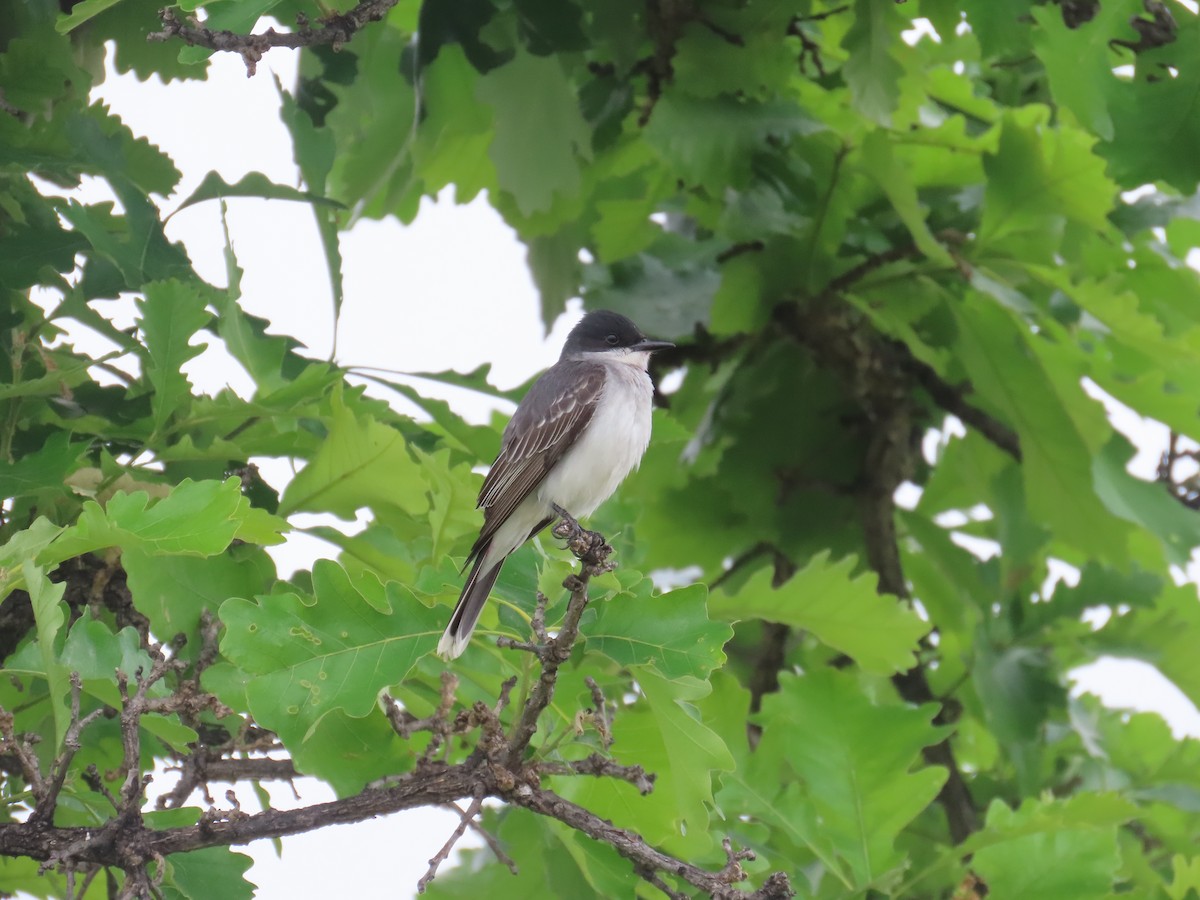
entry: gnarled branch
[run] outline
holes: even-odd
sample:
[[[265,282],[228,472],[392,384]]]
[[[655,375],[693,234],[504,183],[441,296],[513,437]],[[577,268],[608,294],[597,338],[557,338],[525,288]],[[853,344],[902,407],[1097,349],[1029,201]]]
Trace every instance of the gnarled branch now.
[[[298,30],[293,32],[277,32],[273,27],[262,33],[245,35],[225,30],[208,29],[198,20],[181,21],[173,9],[165,8],[161,14],[163,29],[148,35],[147,40],[164,41],[177,38],[193,46],[200,46],[216,51],[233,52],[241,55],[246,65],[248,78],[256,74],[256,66],[266,52],[275,47],[298,48],[326,45],[339,49],[367,24],[382,20],[399,0],[363,0],[345,14],[334,14],[323,18],[319,27],[311,28],[305,19],[300,21]]]
[[[636,874],[673,897],[681,896],[669,883],[675,878],[725,900],[770,900],[792,896],[786,875],[773,874],[759,890],[748,893],[733,886],[746,877],[741,864],[750,854],[726,844],[726,866],[713,872],[658,851],[633,832],[618,828],[541,786],[545,776],[613,777],[627,782],[644,794],[653,790],[654,776],[637,766],[623,766],[599,754],[570,763],[531,757],[529,747],[540,717],[553,699],[559,667],[571,657],[588,597],[589,578],[613,567],[607,560],[612,549],[601,536],[581,529],[568,515],[554,532],[582,562],[581,572],[563,582],[571,594],[563,621],[552,638],[546,628],[544,598],[533,623],[534,640],[520,648],[535,655],[542,671],[508,734],[503,719],[516,678],[504,682],[493,705],[479,701],[453,715],[458,679],[446,671],[438,710],[425,719],[415,718],[385,698],[385,709],[396,733],[406,739],[423,730],[434,735],[409,772],[375,783],[353,796],[290,810],[243,811],[231,790],[224,795],[231,809],[210,809],[196,825],[163,829],[148,829],[141,813],[150,776],[141,774],[140,720],[147,714],[169,712],[188,718],[204,708],[227,714],[198,688],[198,674],[211,659],[217,629],[211,619],[201,621],[204,645],[194,667],[151,644],[149,671],[117,675],[122,708],[81,714],[76,684],[66,752],[78,742],[78,735],[98,714],[119,716],[124,753],[119,790],[109,791],[93,767],[82,778],[114,806],[112,818],[99,828],[57,827],[52,813],[70,756],[43,775],[25,737],[14,732],[12,717],[0,711],[0,747],[29,783],[38,811],[24,822],[0,823],[0,856],[25,856],[65,870],[69,883],[93,877],[102,866],[125,871],[121,897],[149,898],[157,895],[167,855],[300,833],[335,824],[353,823],[416,807],[454,806],[461,820],[432,861],[418,888],[429,883],[467,828],[479,828],[475,820],[486,798],[495,798],[556,819],[610,845],[632,862]],[[220,746],[202,745],[181,758],[182,776],[165,805],[181,805],[194,789],[212,780],[292,779],[296,774],[290,759],[228,758],[228,753],[258,752],[278,746],[274,737],[251,728]],[[467,736],[476,733],[474,750],[461,763],[450,765],[433,757],[451,735]],[[606,748],[611,741],[612,723],[599,684],[591,683],[592,715]],[[484,836],[499,860],[515,871],[516,865],[489,834]],[[165,697],[149,689],[170,676],[176,689]]]

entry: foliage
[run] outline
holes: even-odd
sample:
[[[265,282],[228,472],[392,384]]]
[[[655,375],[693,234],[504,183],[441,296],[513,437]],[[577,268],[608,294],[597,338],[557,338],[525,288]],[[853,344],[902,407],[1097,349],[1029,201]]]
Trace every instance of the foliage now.
[[[65,848],[44,877],[18,822],[114,834],[131,816],[150,830],[241,827],[197,804],[198,760],[253,782],[271,748],[351,802],[387,793],[369,786],[382,778],[464,772],[485,732],[512,729],[525,709],[542,713],[526,757],[508,761],[570,803],[707,872],[785,873],[799,897],[1024,897],[1186,896],[1200,887],[1197,745],[1146,714],[1132,716],[1067,692],[1070,669],[1110,653],[1146,660],[1199,703],[1196,591],[1171,579],[1200,541],[1185,442],[1173,445],[1156,483],[1130,474],[1131,444],[1111,425],[1095,389],[1185,438],[1200,436],[1200,281],[1186,262],[1199,241],[1200,18],[1179,2],[928,0],[696,0],[689,2],[471,0],[386,3],[341,46],[304,49],[299,83],[280,90],[304,190],[249,176],[233,186],[212,173],[192,196],[165,203],[181,178],[172,161],[88,96],[106,61],[139,77],[204,78],[207,49],[145,36],[158,27],[157,0],[11,0],[0,17],[0,487],[3,493],[0,892],[101,894],[95,859]],[[568,610],[564,562],[550,542],[523,549],[505,572],[449,694],[433,646],[460,588],[459,566],[474,537],[476,474],[498,439],[430,400],[427,421],[401,416],[241,308],[232,247],[227,286],[207,284],[164,233],[162,208],[248,195],[310,204],[323,233],[336,311],[342,290],[337,235],[363,218],[416,217],[420,200],[451,185],[460,203],[484,193],[526,244],[548,323],[571,297],[631,314],[647,332],[680,343],[656,374],[678,371],[641,470],[592,522],[615,542],[620,569],[595,579],[572,659],[555,673],[555,702],[535,709],[540,658],[494,641],[528,642],[540,587],[551,626]],[[503,804],[482,821],[522,872],[515,878],[481,849],[430,886],[436,896],[625,896],[694,890],[700,883],[620,859],[620,844],[490,781]],[[253,893],[231,838],[112,872],[129,894],[238,897]],[[267,553],[313,511],[348,519],[365,509],[370,521],[354,536],[321,525],[341,555],[282,580]],[[252,395],[197,393],[182,368],[203,341],[221,342],[255,383]],[[315,11],[297,0],[202,2],[208,28],[248,32],[268,13],[285,23]],[[142,816],[141,776],[165,760],[184,764],[183,785]],[[645,797],[628,780],[571,776],[591,757],[658,775]],[[95,359],[62,340],[68,320],[103,334],[114,350]],[[267,485],[254,465],[264,457],[294,460],[291,484]],[[69,191],[85,176],[104,180],[116,202],[80,203]],[[699,573],[689,587],[659,592],[651,582],[665,571]],[[112,300],[137,297],[133,328],[113,319]],[[910,509],[892,499],[905,481],[920,489]],[[1080,576],[1053,586],[1064,563]],[[481,375],[456,380],[490,393]]]

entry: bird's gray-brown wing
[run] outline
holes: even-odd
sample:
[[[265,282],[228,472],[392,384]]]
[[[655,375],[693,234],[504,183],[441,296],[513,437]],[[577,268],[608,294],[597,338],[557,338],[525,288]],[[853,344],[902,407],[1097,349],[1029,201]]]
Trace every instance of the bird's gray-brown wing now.
[[[497,530],[522,501],[536,489],[546,475],[576,441],[592,417],[604,387],[605,375],[603,367],[594,363],[567,361],[557,365],[552,377],[544,376],[535,382],[505,429],[500,453],[484,481],[477,505],[485,510],[485,522],[468,562],[485,548]]]

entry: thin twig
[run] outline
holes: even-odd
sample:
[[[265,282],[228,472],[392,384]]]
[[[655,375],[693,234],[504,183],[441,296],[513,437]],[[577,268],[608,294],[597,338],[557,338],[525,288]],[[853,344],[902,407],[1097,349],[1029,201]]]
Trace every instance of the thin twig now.
[[[571,574],[563,583],[571,594],[562,623],[556,636],[544,640],[538,656],[543,670],[523,708],[509,741],[508,764],[510,768],[518,767],[532,737],[536,731],[538,719],[553,698],[559,667],[569,658],[578,637],[579,623],[588,601],[588,583],[591,576],[613,568],[608,559],[612,549],[599,534],[582,529],[574,519],[561,509],[555,509],[563,521],[555,526],[552,533],[567,540],[569,549],[582,561],[579,575]],[[533,628],[545,635],[544,626],[535,612]]]
[[[592,753],[586,759],[568,762],[550,762],[544,761],[537,764],[538,773],[553,775],[587,775],[599,777],[611,777],[628,782],[637,788],[642,795],[652,793],[656,776],[652,773],[647,773],[641,765],[627,766]]]
[[[541,674],[523,708],[510,740],[510,752],[508,763],[510,767],[518,766],[530,741],[537,730],[538,719],[553,699],[559,666],[568,659],[578,633],[579,621],[588,601],[587,588],[588,577],[586,573],[577,578],[577,588],[573,590],[559,634],[547,642],[543,648]]]
[[[417,884],[417,894],[424,893],[427,886],[436,876],[438,868],[447,859],[456,843],[462,838],[471,822],[482,808],[483,796],[476,796],[466,811],[460,812],[460,821],[447,841],[429,861],[429,867],[427,871],[419,880]]]
[[[596,680],[590,675],[585,677],[585,684],[590,688],[593,704],[593,721],[600,736],[602,745],[606,750],[610,748],[614,742],[607,710],[607,702]]]
[[[484,841],[500,863],[506,866],[513,875],[519,875],[519,868],[515,862],[504,850],[498,838],[490,832],[476,819],[470,819],[467,826],[478,835]],[[463,810],[455,802],[442,805],[447,809],[452,810],[461,817],[465,815]]]
[[[1019,463],[1023,459],[1019,437],[1016,431],[964,400],[965,389],[953,386],[943,380],[931,366],[915,358],[906,345],[896,342],[894,346],[901,357],[902,364],[939,407],[958,418],[966,425],[973,428]]]
[[[109,711],[102,707],[89,713],[85,716],[81,716],[82,680],[78,672],[72,672],[70,677],[71,699],[69,724],[64,737],[63,748],[52,764],[49,782],[30,817],[30,821],[47,823],[53,820],[58,798],[65,783],[70,764],[81,745],[81,733],[89,724]]]
[[[17,760],[24,778],[36,801],[40,802],[46,791],[46,786],[35,755],[30,749],[26,735],[18,736],[14,730],[14,715],[0,706],[0,746],[7,748]]]

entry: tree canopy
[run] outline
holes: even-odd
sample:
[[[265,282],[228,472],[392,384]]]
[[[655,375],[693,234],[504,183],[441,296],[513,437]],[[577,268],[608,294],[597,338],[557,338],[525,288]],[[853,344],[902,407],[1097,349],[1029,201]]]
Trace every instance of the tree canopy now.
[[[159,13],[160,0],[7,0],[0,15],[0,623],[0,895],[249,898],[241,844],[415,807],[456,802],[487,842],[421,885],[433,897],[616,897],[1183,898],[1200,891],[1200,744],[1175,737],[1162,719],[1069,694],[1069,671],[1108,654],[1143,660],[1200,703],[1200,603],[1174,576],[1200,542],[1194,442],[1200,399],[1200,279],[1187,261],[1200,242],[1200,20],[1192,4],[1154,0],[907,0],[338,0],[189,0]],[[573,299],[630,314],[647,333],[679,344],[659,357],[654,439],[639,472],[590,521],[615,547],[615,571],[587,553],[580,566],[549,537],[510,560],[468,653],[448,667],[432,653],[461,585],[460,565],[478,529],[476,468],[496,455],[502,422],[478,426],[401,379],[391,383],[424,413],[404,416],[242,306],[232,244],[224,284],[207,283],[163,230],[167,212],[241,196],[309,206],[321,232],[335,318],[343,297],[339,235],[365,218],[416,218],[421,200],[450,188],[460,203],[484,194],[525,244],[547,324]],[[140,78],[203,79],[212,52],[240,52],[251,75],[264,53],[302,53],[299,81],[278,88],[301,183],[208,176],[185,198],[175,163],[91,96],[107,65]],[[367,510],[366,529],[315,527],[338,556],[281,579],[266,549],[287,540],[302,512],[352,520]],[[265,800],[264,784],[303,773],[328,782],[340,799],[300,810],[251,812],[211,796],[210,783]],[[199,393],[182,372],[200,335],[222,344],[255,384],[252,392]],[[1172,433],[1155,480],[1130,474],[1134,446],[1105,413],[1116,402]],[[69,321],[105,336],[112,352],[88,355],[62,337]],[[486,370],[428,376],[496,398]],[[84,203],[70,192],[85,176],[105,181],[116,202]],[[268,484],[255,461],[294,460],[291,482]],[[136,297],[136,323],[118,321],[112,300]]]

